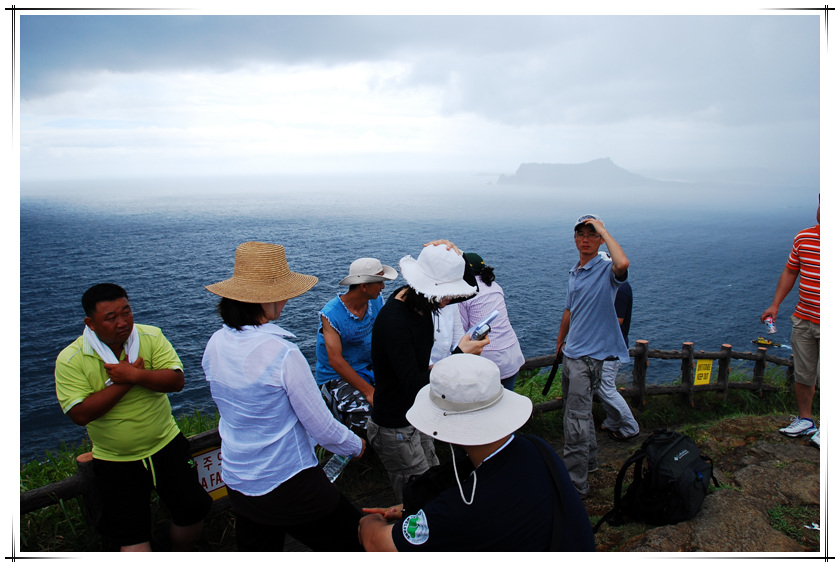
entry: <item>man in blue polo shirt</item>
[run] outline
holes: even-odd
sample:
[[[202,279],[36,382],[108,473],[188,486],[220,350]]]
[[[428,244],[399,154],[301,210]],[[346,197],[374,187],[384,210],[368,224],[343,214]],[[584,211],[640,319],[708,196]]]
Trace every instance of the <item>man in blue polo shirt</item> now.
[[[581,497],[587,497],[589,489],[588,472],[598,469],[596,433],[592,413],[593,394],[599,390],[604,361],[618,360],[626,364],[630,359],[616,315],[614,304],[617,289],[627,278],[629,262],[622,248],[606,229],[597,215],[583,215],[574,225],[574,241],[579,253],[579,260],[570,271],[564,312],[557,340],[557,351],[563,353],[562,368],[562,388],[564,403],[564,430],[565,442],[563,458],[573,483]],[[610,258],[598,254],[601,243],[606,245]]]

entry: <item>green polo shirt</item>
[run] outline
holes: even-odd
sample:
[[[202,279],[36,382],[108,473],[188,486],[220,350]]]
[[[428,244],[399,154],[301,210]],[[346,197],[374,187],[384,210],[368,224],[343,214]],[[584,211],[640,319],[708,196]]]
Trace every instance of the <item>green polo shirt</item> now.
[[[180,432],[172,414],[170,404],[166,393],[156,392],[135,384],[110,411],[87,425],[88,434],[93,445],[93,458],[111,461],[133,461],[149,457],[166,445]],[[55,375],[56,394],[64,414],[90,395],[105,388],[108,377],[102,360],[81,336],[60,353],[56,360]],[[183,370],[183,365],[171,344],[158,327],[135,324],[139,337],[139,354],[147,370],[170,369]],[[125,360],[125,352],[119,359]]]

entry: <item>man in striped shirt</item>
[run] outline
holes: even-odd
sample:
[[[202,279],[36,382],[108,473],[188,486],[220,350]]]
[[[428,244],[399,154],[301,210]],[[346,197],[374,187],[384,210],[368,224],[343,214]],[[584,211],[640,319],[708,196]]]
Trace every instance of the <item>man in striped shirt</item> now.
[[[794,389],[799,415],[790,425],[779,430],[781,434],[791,437],[811,435],[811,444],[819,448],[820,442],[820,430],[815,426],[812,416],[812,405],[819,374],[820,272],[820,215],[818,206],[816,217],[817,225],[803,230],[796,235],[792,249],[785,267],[779,279],[772,303],[762,315],[761,320],[771,317],[776,318],[780,305],[799,277],[799,301],[791,318],[793,325],[791,337],[795,368],[795,382]]]

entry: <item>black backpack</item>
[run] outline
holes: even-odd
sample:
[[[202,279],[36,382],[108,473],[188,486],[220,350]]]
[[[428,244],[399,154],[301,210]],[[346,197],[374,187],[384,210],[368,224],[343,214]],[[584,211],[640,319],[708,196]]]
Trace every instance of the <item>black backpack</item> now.
[[[673,524],[693,518],[700,510],[711,481],[720,486],[713,474],[713,463],[709,458],[701,454],[699,448],[688,436],[664,429],[657,429],[646,439],[638,450],[624,463],[617,476],[614,492],[614,507],[600,519],[593,529],[595,533],[605,520],[614,526],[623,524],[627,517],[653,525]],[[635,465],[633,479],[624,496],[621,495],[625,473],[631,465]]]

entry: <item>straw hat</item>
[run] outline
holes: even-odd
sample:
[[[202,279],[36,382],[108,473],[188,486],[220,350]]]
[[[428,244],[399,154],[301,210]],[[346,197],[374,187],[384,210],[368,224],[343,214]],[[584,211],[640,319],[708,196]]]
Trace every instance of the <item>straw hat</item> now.
[[[464,258],[453,249],[447,249],[446,245],[425,246],[416,260],[408,255],[402,258],[398,264],[404,278],[411,288],[433,301],[438,301],[446,297],[470,297],[476,294],[478,290],[464,280],[465,264]]]
[[[349,270],[349,274],[339,282],[339,285],[350,285],[368,283],[380,282],[388,280],[394,280],[397,276],[397,272],[393,267],[384,265],[377,259],[373,258],[360,258],[351,263]]]
[[[204,287],[209,291],[222,297],[248,303],[271,303],[285,300],[301,295],[313,287],[318,281],[317,277],[290,271],[286,259],[285,248],[281,245],[250,241],[239,245],[236,250],[233,277]]]
[[[430,374],[430,382],[419,391],[412,406],[406,414],[406,419],[416,428],[440,441],[469,446],[482,445],[494,442],[519,429],[532,416],[533,404],[528,397],[517,394],[502,387],[498,366],[488,359],[476,355],[460,353],[443,359],[434,365]]]

